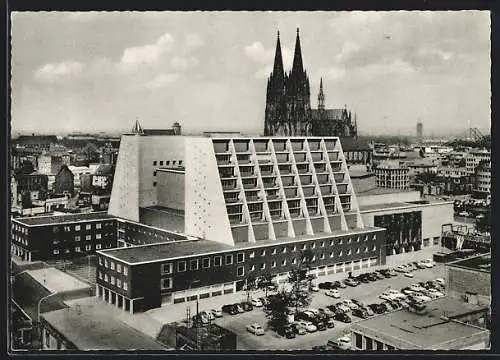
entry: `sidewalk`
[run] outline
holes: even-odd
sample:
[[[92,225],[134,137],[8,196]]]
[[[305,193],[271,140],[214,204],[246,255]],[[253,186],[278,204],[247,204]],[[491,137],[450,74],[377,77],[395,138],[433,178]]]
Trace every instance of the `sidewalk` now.
[[[435,246],[432,246],[416,252],[412,252],[393,255],[386,258],[386,265],[380,265],[353,271],[353,275],[370,271],[375,271],[383,268],[394,267],[401,264],[428,259],[432,259],[432,255],[440,251],[448,251],[450,250]],[[175,304],[170,304],[163,307],[149,310],[144,313],[162,323],[168,323],[182,321],[186,319],[187,308],[190,307],[191,317],[196,313],[196,301]],[[225,304],[230,304],[246,300],[246,294],[243,290],[236,293],[217,296],[199,300],[198,305],[199,311],[209,310],[215,308],[219,308]],[[318,282],[344,280],[348,275],[346,272],[339,273],[322,276],[317,279]],[[252,297],[263,297],[265,294],[263,290],[258,290],[252,293]]]

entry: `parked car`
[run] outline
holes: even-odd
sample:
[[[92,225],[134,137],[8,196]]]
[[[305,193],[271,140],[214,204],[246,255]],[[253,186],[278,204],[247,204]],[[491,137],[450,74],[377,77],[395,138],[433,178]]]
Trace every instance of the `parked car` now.
[[[378,280],[382,280],[386,278],[383,274],[379,272],[374,272],[376,273],[372,273],[377,277]]]
[[[334,315],[327,317],[324,321],[328,328],[334,328],[335,326],[335,324],[333,316]]]
[[[389,269],[381,269],[383,270],[378,270],[379,273],[385,278],[389,278],[392,276],[389,273]]]
[[[407,300],[398,300],[399,303],[403,309],[407,309],[409,306],[409,304]]]
[[[325,295],[331,297],[336,298],[340,298],[340,292],[337,290],[326,290],[325,293]]]
[[[407,268],[403,265],[399,265],[397,266],[393,269],[397,272],[403,273],[407,272]]]
[[[410,272],[405,272],[404,275],[405,277],[412,278],[414,277],[414,274]]]
[[[409,289],[413,291],[418,292],[425,291],[426,289],[420,285],[418,284],[413,284],[409,286]]]
[[[430,297],[422,294],[418,294],[413,297],[416,301],[417,302],[425,302],[430,301],[433,299]]]
[[[246,311],[245,310],[241,304],[234,304],[234,306],[235,306],[238,313],[242,313]]]
[[[211,321],[215,320],[215,315],[210,311],[203,311],[199,313],[201,314],[200,315],[204,316],[209,320]]]
[[[389,303],[394,310],[397,310],[402,308],[401,304],[400,303],[399,299],[394,299],[396,300],[387,300],[386,303]]]
[[[379,296],[380,299],[387,300],[394,300],[398,298],[395,294],[390,293],[386,291],[387,292],[384,292],[380,295]]]
[[[422,262],[418,262],[417,264],[417,268],[421,269],[425,269],[427,268],[426,264],[425,264]]]
[[[441,286],[443,287],[446,286],[445,280],[441,278],[436,278],[438,279],[433,280]]]
[[[328,282],[323,282],[318,284],[318,287],[321,289],[328,290],[335,289],[339,287],[336,283],[337,282],[333,282],[327,281]],[[339,284],[341,283],[339,282],[338,282]]]
[[[325,331],[327,328],[326,324],[323,321],[317,320],[316,321],[312,321],[312,323],[316,326],[317,330],[321,331]]]
[[[223,316],[222,311],[221,309],[211,309],[212,314],[217,318],[219,318]]]
[[[353,309],[352,311],[352,315],[360,318],[365,319],[369,317],[367,312],[363,309],[361,308],[357,308],[359,309]]]
[[[209,321],[209,320],[207,317],[200,314],[196,315],[195,314],[192,318],[193,325],[203,326],[208,325]]]
[[[301,325],[296,322],[291,324],[290,323],[290,327],[296,334],[300,335],[304,335],[308,332],[307,331],[304,326]]]
[[[427,290],[420,292],[421,295],[426,296],[432,299],[436,299],[440,297],[437,293],[429,291],[430,290]]]
[[[390,269],[388,273],[391,277],[395,277],[398,276],[397,272],[396,272],[392,269]]]
[[[261,325],[257,323],[252,323],[254,324],[251,324],[246,327],[247,331],[256,335],[261,336],[265,334],[265,332]]]
[[[311,284],[309,289],[311,290],[309,291],[317,292],[321,289],[316,285],[315,284]]]
[[[333,349],[348,350],[351,348],[351,340],[349,335],[344,336],[337,339],[332,339],[328,341],[327,346],[329,349]]]
[[[383,304],[378,303],[374,303],[367,306],[376,314],[381,314],[386,312],[387,311],[387,307]]]
[[[354,287],[355,287],[359,285],[359,282],[352,278],[346,278],[348,279],[344,280],[344,283],[349,286]]]
[[[333,316],[334,312],[333,312],[327,308],[326,309],[322,308],[319,308],[318,310],[320,315],[322,316],[326,316],[330,317]]]
[[[428,291],[430,293],[431,293],[435,294],[438,298],[446,296],[445,295],[444,293],[439,291],[439,290],[433,288],[429,288]]]
[[[334,315],[334,319],[338,321],[340,321],[346,323],[351,323],[352,320],[348,314],[343,312],[339,312]]]
[[[366,305],[362,306],[364,307],[359,307],[364,310],[365,310],[369,317],[370,316],[374,316],[374,314],[375,314],[371,308]]]
[[[360,283],[369,283],[370,281],[370,280],[367,274],[362,274],[358,276],[353,279],[357,281]]]
[[[329,310],[334,314],[338,313],[336,312],[341,312],[336,305],[332,304],[333,305],[327,305],[327,309]]]
[[[304,320],[299,320],[297,323],[301,326],[305,328],[307,332],[313,332],[317,331],[317,328],[312,322]]]
[[[342,312],[347,313],[351,311],[350,307],[343,303],[337,303],[336,305],[337,309],[341,311]]]
[[[379,279],[377,275],[377,273],[371,273],[366,276],[368,277],[370,281],[377,281]]]
[[[262,307],[263,305],[262,301],[261,300],[257,298],[253,298],[252,300],[251,298],[251,304],[256,307]]]
[[[239,313],[238,308],[233,304],[229,304],[227,305],[223,305],[222,308],[222,312],[223,312],[227,313],[231,315],[235,315]]]

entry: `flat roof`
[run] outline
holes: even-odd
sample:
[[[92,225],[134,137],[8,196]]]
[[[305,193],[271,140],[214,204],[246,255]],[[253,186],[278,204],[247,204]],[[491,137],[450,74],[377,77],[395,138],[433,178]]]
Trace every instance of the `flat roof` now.
[[[74,307],[50,312],[42,315],[46,322],[47,322],[80,350],[166,350],[167,348],[152,338],[146,335],[118,320],[110,316],[104,316],[102,312],[96,311],[92,305],[84,306],[80,305]]]
[[[419,207],[433,205],[446,204],[453,203],[453,201],[425,200],[420,201],[408,202],[391,202],[387,203],[375,204],[360,205],[359,207],[361,212],[376,210],[381,210],[398,208],[409,207]]]
[[[94,212],[90,213],[70,214],[61,215],[43,216],[32,217],[14,218],[11,219],[25,225],[32,226],[46,225],[64,223],[71,223],[84,221],[99,220],[104,220],[115,219],[116,217],[110,215],[106,212]]]
[[[357,192],[356,195],[358,197],[368,196],[371,195],[392,194],[397,193],[405,193],[418,191],[419,190],[409,189],[402,189],[384,188],[376,187],[372,189],[371,189],[361,192]]]
[[[98,252],[109,256],[129,264],[136,264],[148,262],[163,261],[169,259],[189,257],[212,253],[236,251],[274,245],[279,245],[293,243],[305,240],[310,240],[326,238],[345,235],[346,236],[363,233],[375,230],[381,231],[384,229],[377,227],[366,227],[362,229],[355,229],[347,231],[337,231],[330,233],[321,233],[314,235],[303,235],[296,238],[283,237],[276,240],[264,240],[253,243],[238,243],[234,246],[203,239],[197,240],[185,240],[159,243],[140,246],[102,250]]]
[[[140,223],[142,224],[159,228],[171,233],[179,233],[179,235],[184,235],[185,227],[185,216],[184,211],[169,208],[157,205],[153,206],[147,207],[140,207]]]
[[[487,254],[483,254],[465,259],[452,262],[447,264],[449,266],[458,267],[484,272],[491,273],[491,254],[489,253]]]
[[[396,311],[361,321],[354,325],[352,331],[368,332],[383,338],[391,338],[398,342],[405,343],[407,349],[434,349],[439,348],[439,345],[456,340],[467,339],[473,336],[489,330],[480,328],[460,322],[450,321],[449,319],[472,312],[481,310],[485,308],[480,306],[470,304],[450,298],[441,298],[427,303],[427,314],[421,315],[405,310]],[[441,318],[445,315],[448,319]]]
[[[31,270],[25,271],[34,279],[52,293],[60,292],[64,292],[76,290],[86,289],[90,288],[90,285],[81,281],[70,275],[53,267]]]

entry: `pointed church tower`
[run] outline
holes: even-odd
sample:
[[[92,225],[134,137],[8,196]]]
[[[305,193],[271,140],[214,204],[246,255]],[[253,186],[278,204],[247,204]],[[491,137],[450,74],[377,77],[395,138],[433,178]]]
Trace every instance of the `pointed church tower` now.
[[[323,111],[325,110],[325,94],[324,94],[322,78],[320,80],[320,87],[318,95],[318,110]]]
[[[309,79],[305,70],[304,72],[299,32],[299,28],[297,28],[297,32],[292,69],[286,83],[288,113],[287,117],[290,131],[287,135],[296,136],[306,136],[310,135],[311,129],[311,124],[310,89]]]
[[[137,135],[143,135],[144,133],[142,126],[140,124],[138,119],[136,119],[136,121],[132,129],[132,132],[130,133]]]
[[[278,32],[273,70],[268,79],[266,103],[265,115],[264,134],[266,136],[272,136],[283,131],[282,127],[286,124],[286,108],[285,85],[285,75],[282,57],[279,30]]]

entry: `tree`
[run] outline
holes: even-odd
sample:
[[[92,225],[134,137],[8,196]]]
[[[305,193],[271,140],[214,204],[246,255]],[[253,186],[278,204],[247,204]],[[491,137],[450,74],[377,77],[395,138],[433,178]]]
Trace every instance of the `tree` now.
[[[250,277],[252,276],[245,278],[245,284],[244,289],[246,296],[246,301],[247,303],[250,302],[252,293],[256,291],[258,288],[257,283],[257,279],[254,277]]]
[[[269,274],[265,274],[256,279],[256,285],[257,289],[261,289],[265,291],[265,296],[267,299],[269,288],[274,285],[272,281],[273,277]]]
[[[265,305],[264,310],[268,319],[268,326],[273,330],[277,330],[287,325],[288,321],[288,316],[290,312],[289,308],[292,304],[292,300],[287,291],[283,289],[276,294],[273,295],[268,298],[269,300],[267,304]]]

